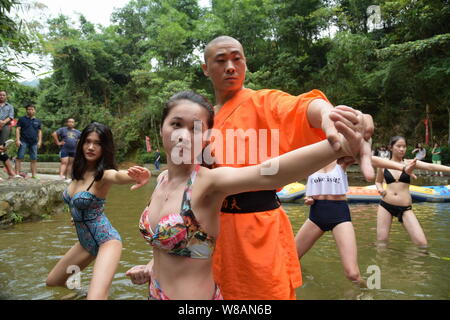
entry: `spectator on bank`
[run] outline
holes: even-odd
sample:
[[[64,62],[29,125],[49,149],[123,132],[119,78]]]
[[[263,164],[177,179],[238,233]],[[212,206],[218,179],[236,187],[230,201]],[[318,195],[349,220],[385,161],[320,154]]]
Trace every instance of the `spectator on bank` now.
[[[161,156],[159,150],[160,149],[156,149],[156,156],[154,164],[156,169],[159,170],[160,170],[160,162]]]
[[[421,143],[417,143],[415,148],[412,152],[413,156],[415,153],[415,159],[417,159],[419,161],[425,161],[426,155],[426,149],[422,147]],[[421,170],[417,170],[418,175],[419,174],[422,174]]]
[[[75,129],[75,118],[68,118],[66,123],[66,127],[59,128],[59,129],[52,133],[53,138],[56,145],[60,146],[60,166],[59,175],[61,179],[71,179],[73,162],[78,141],[80,137],[81,133],[79,130]]]
[[[6,91],[2,90],[0,90],[0,145],[4,144],[9,137],[10,135],[10,125],[9,127],[10,122],[14,119],[14,109],[12,105],[7,102],[7,95]]]
[[[441,165],[441,153],[442,151],[440,147],[439,143],[435,143],[434,146],[434,148],[432,150],[432,160],[433,164],[437,164]],[[435,171],[435,176],[439,176],[437,175],[443,176],[443,174],[444,173]]]
[[[35,117],[36,107],[32,104],[28,104],[26,107],[26,116],[19,118],[16,130],[16,144],[19,149],[15,164],[16,168],[16,177],[20,177],[21,163],[24,158],[26,152],[28,152],[30,156],[32,179],[39,179],[36,174],[37,164],[37,150],[41,147],[42,141],[41,121]]]
[[[378,156],[382,158],[390,159],[391,154],[390,152],[385,145],[382,145],[379,150],[379,152]]]

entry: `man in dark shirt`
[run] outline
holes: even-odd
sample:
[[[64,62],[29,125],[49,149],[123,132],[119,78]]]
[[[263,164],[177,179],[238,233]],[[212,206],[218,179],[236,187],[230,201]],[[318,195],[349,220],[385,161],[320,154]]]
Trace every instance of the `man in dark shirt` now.
[[[81,135],[80,131],[74,128],[75,126],[75,118],[68,118],[66,123],[66,127],[59,128],[59,129],[52,133],[53,139],[54,137],[55,144],[61,147],[60,152],[60,157],[61,161],[60,166],[60,170],[59,174],[61,179],[70,179],[71,177],[72,167],[75,155],[75,153],[78,141]]]
[[[14,115],[14,109],[12,105],[7,102],[7,95],[6,91],[2,90],[0,90],[0,145],[5,143],[8,138],[10,134],[10,129],[9,124],[12,119],[13,121]]]
[[[18,148],[18,155],[16,161],[16,172],[19,176],[21,167],[21,163],[27,150],[30,156],[32,177],[32,178],[37,179],[39,178],[36,176],[37,156],[37,149],[41,147],[42,141],[41,121],[35,117],[36,109],[34,105],[30,104],[26,106],[26,116],[21,117],[17,123],[16,134],[16,144]]]

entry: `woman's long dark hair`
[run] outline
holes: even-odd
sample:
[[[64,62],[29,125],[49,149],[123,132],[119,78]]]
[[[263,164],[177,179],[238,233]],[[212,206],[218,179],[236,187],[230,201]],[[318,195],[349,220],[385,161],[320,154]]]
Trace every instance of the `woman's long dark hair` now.
[[[392,155],[393,155],[392,149],[393,145],[394,145],[400,140],[404,140],[406,145],[406,139],[402,136],[395,136],[391,138],[389,142],[390,155],[390,159],[392,159]]]
[[[115,150],[112,132],[111,132],[110,128],[103,124],[95,122],[91,122],[82,132],[76,150],[76,154],[74,160],[72,172],[72,178],[75,180],[82,180],[87,168],[87,162],[83,150],[83,146],[89,134],[95,132],[99,135],[102,154],[98,160],[96,166],[95,181],[101,180],[103,176],[104,170],[113,169],[117,170],[117,167],[114,156]]]

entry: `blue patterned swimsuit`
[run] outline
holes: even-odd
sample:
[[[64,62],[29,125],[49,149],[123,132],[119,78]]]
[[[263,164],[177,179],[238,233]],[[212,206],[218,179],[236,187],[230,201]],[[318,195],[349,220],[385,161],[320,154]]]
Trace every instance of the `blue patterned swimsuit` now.
[[[121,241],[121,237],[115,228],[114,229],[107,217],[103,214],[105,200],[97,197],[89,191],[95,180],[94,180],[86,191],[82,191],[78,192],[71,198],[66,188],[63,193],[63,199],[69,206],[73,220],[75,223],[77,233],[80,244],[93,256],[97,256],[100,245],[110,240],[117,240]]]

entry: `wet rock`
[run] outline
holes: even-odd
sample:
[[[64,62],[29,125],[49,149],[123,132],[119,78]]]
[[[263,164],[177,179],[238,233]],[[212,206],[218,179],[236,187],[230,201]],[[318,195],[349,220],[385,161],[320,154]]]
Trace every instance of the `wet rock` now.
[[[65,206],[61,195],[68,183],[58,180],[47,180],[43,179],[39,180],[29,179],[11,179],[0,182],[0,227],[2,227],[23,221],[41,219],[41,217],[63,212]],[[11,219],[12,213],[15,218]]]
[[[6,201],[0,201],[0,217],[7,214],[9,211],[11,207],[9,203]]]

